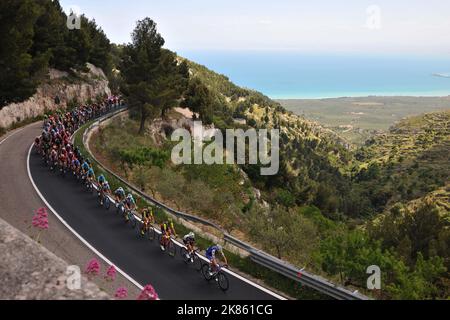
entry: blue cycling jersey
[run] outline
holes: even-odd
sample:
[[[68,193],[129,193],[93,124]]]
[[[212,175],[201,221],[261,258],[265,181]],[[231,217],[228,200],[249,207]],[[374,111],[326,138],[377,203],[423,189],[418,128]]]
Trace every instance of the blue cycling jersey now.
[[[84,170],[88,170],[89,168],[89,164],[86,162],[85,161],[82,165],[82,169]]]
[[[90,177],[94,176],[94,170],[91,168],[90,167],[87,173],[88,176]]]
[[[124,190],[118,189],[115,191],[115,194],[119,196],[119,195],[123,197],[125,196],[125,194]]]
[[[220,250],[219,249],[218,246],[214,245],[215,246],[211,246],[206,250],[205,254],[208,259],[214,258],[215,257],[215,253]]]

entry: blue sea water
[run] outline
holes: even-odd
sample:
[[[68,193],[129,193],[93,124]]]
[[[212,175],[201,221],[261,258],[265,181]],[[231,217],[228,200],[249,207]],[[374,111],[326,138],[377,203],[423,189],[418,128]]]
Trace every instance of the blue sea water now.
[[[226,76],[237,85],[257,90],[272,98],[278,99],[285,98],[323,98],[378,95],[383,96],[443,96],[450,95],[450,78],[444,76],[450,74],[450,56],[430,56],[342,54],[318,54],[278,51],[213,51],[180,51],[179,54]]]

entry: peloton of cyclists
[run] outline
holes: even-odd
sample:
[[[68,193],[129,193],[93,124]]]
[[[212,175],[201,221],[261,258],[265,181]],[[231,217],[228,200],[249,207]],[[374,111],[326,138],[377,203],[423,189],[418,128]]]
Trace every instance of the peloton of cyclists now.
[[[84,159],[79,148],[70,143],[70,138],[74,131],[89,120],[95,115],[101,114],[109,107],[120,104],[118,97],[111,97],[102,103],[89,105],[84,105],[66,113],[58,112],[49,116],[45,116],[41,136],[35,138],[34,142],[36,149],[42,157],[52,167],[58,165],[62,169],[71,169],[75,175],[84,177],[91,183],[98,182],[98,186],[102,196],[101,199],[102,204],[105,195],[111,195],[110,185],[102,173],[97,180],[93,168],[88,158]],[[218,244],[207,248],[206,252],[206,256],[210,263],[210,271],[211,275],[218,271],[219,265],[216,255],[220,254],[227,266],[227,261],[221,246]],[[113,196],[117,206],[122,202],[127,212],[131,210],[137,210],[136,201],[130,193],[125,198],[125,193],[124,188],[120,187],[114,191]],[[170,218],[160,224],[162,234],[160,244],[161,250],[165,251],[170,241],[171,236],[177,236],[173,222]],[[141,233],[144,234],[155,221],[153,213],[152,207],[142,208],[140,212],[142,216],[142,224]],[[194,252],[195,236],[194,232],[190,232],[183,237],[183,242],[187,249],[187,254],[190,255]],[[125,218],[129,219],[128,214]]]

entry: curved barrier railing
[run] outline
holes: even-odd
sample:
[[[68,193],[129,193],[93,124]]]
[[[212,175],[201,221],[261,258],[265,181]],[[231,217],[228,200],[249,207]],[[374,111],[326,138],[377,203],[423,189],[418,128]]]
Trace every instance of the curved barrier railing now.
[[[342,300],[370,300],[370,298],[356,291],[352,291],[346,288],[337,285],[319,276],[310,273],[293,265],[255,248],[248,244],[230,235],[219,226],[205,219],[179,211],[173,209],[146,194],[132,184],[126,181],[102,164],[90,151],[87,141],[87,134],[94,128],[98,126],[104,121],[113,117],[119,113],[126,111],[125,108],[99,118],[88,127],[83,134],[82,142],[84,146],[89,153],[91,158],[107,172],[125,185],[134,192],[150,203],[163,209],[168,213],[180,218],[212,227],[221,232],[225,243],[229,243],[245,251],[249,254],[251,260],[282,275],[299,282],[308,287],[335,299]],[[180,242],[176,244],[183,246]],[[140,221],[139,217],[135,217]]]

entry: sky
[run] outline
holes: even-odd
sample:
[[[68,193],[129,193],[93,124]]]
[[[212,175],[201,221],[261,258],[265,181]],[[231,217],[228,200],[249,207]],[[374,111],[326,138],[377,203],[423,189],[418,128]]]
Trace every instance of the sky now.
[[[59,0],[66,12],[72,7],[78,8],[90,18],[94,18],[106,33],[112,42],[125,43],[130,41],[130,35],[137,20],[149,17],[157,22],[159,31],[166,41],[165,47],[175,51],[202,50],[274,50],[310,52],[343,53],[349,52],[366,53],[402,53],[444,55],[450,55],[450,0],[340,0],[271,0],[228,0],[224,1],[214,0],[125,0]]]

